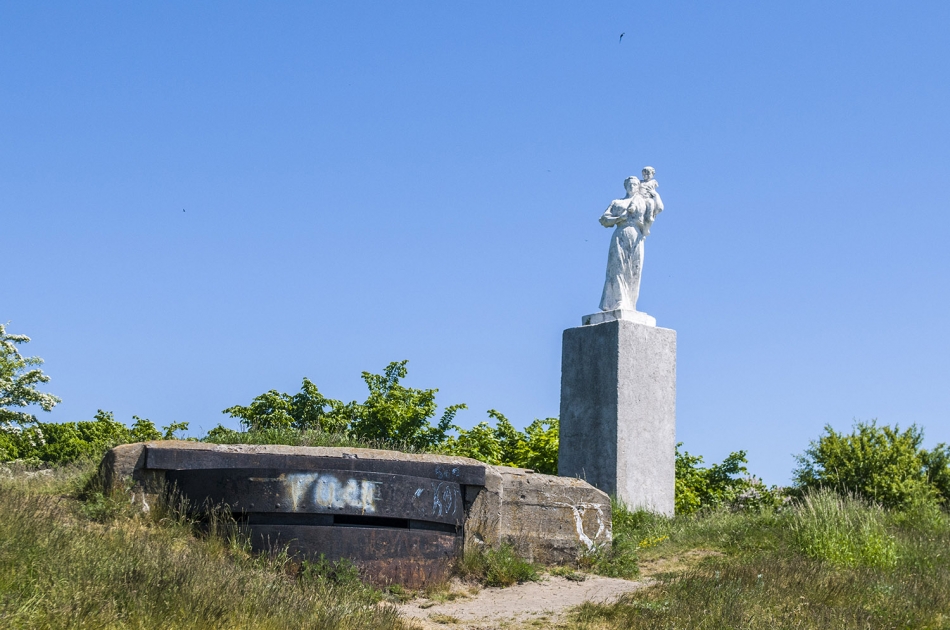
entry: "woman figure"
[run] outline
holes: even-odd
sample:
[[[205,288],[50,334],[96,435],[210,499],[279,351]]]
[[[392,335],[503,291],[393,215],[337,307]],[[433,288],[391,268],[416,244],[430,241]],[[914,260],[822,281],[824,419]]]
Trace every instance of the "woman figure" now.
[[[640,180],[633,175],[623,181],[627,197],[613,201],[601,217],[600,222],[604,227],[615,227],[610,243],[605,283],[600,304],[601,311],[611,311],[621,309],[635,311],[639,292],[644,253],[644,238],[649,232],[649,226],[652,221],[652,213],[647,213],[647,201],[640,191]]]

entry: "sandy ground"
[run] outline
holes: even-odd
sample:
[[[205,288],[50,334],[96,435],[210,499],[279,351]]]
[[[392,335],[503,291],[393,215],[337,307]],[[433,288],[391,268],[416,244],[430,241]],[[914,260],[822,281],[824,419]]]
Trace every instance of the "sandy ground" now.
[[[401,616],[408,621],[414,622],[418,628],[427,630],[452,628],[470,630],[480,630],[518,628],[523,626],[544,627],[563,618],[568,609],[586,601],[601,602],[612,601],[624,594],[642,588],[648,581],[634,581],[588,575],[584,581],[572,581],[562,577],[547,576],[539,582],[530,582],[505,588],[487,588],[469,591],[467,586],[459,583],[453,584],[450,592],[456,599],[441,602],[436,599],[418,598],[397,606]]]

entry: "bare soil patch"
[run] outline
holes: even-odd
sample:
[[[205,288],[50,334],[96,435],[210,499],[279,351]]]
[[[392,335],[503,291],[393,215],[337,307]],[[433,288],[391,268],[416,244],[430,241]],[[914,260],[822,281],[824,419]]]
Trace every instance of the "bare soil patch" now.
[[[569,609],[585,602],[610,602],[626,593],[642,588],[648,584],[649,580],[633,581],[589,575],[582,581],[570,580],[564,577],[546,576],[539,582],[529,582],[505,588],[484,588],[478,591],[461,583],[452,583],[448,595],[452,601],[442,601],[446,596],[423,597],[401,604],[397,607],[403,619],[424,630],[455,628],[470,630],[512,629],[525,626],[544,627],[562,620]]]
[[[693,549],[675,555],[659,557],[640,561],[639,566],[641,578],[649,578],[660,574],[679,573],[694,566],[707,557],[725,555],[718,551],[705,549]]]

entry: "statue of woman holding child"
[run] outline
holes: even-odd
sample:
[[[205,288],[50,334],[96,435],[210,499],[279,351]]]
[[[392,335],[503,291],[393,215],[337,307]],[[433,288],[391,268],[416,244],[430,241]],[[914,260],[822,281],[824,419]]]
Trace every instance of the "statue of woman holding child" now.
[[[650,232],[650,226],[663,208],[662,200],[656,190],[658,184],[654,178],[655,170],[648,166],[642,170],[643,180],[632,176],[623,181],[627,195],[622,199],[614,200],[600,218],[600,223],[605,227],[615,227],[609,248],[606,278],[600,304],[601,311],[636,311],[644,256],[644,239]]]

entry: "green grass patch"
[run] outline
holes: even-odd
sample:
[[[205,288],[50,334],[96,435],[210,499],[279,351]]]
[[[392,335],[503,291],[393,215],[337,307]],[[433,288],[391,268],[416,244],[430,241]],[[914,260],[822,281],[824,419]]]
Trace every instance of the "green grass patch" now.
[[[503,544],[497,549],[485,548],[465,553],[458,567],[458,574],[465,579],[473,579],[487,586],[505,587],[528,581],[536,581],[540,579],[538,566],[517,555],[511,545]]]
[[[219,426],[208,433],[201,441],[209,443],[222,444],[279,445],[314,447],[337,447],[393,449],[395,445],[386,442],[361,440],[343,433],[331,433],[316,429],[298,429],[291,427],[276,427],[238,431]]]
[[[630,550],[638,540],[636,554],[641,570],[654,565],[654,585],[611,604],[584,604],[563,627],[580,629],[727,628],[767,629],[782,628],[950,628],[950,515],[930,507],[916,512],[888,511],[855,498],[822,491],[780,510],[742,511],[720,510],[673,518],[622,512],[614,525]]]
[[[92,470],[70,470],[36,474],[32,471],[14,471],[0,481],[0,625],[6,628],[236,628],[312,629],[403,628],[394,609],[380,602],[382,594],[356,580],[353,571],[334,563],[296,563],[285,555],[268,556],[249,553],[246,539],[224,521],[198,528],[172,506],[152,506],[148,514],[122,509],[120,497],[97,496],[85,503],[76,497]]]
[[[808,557],[844,566],[893,567],[898,561],[898,544],[896,538],[888,532],[886,524],[887,516],[880,507],[868,505],[851,496],[844,496],[828,491],[821,491],[804,497],[800,505],[792,511],[788,519],[794,539],[801,552]]]

